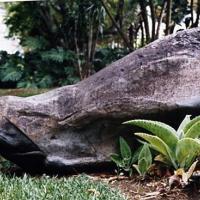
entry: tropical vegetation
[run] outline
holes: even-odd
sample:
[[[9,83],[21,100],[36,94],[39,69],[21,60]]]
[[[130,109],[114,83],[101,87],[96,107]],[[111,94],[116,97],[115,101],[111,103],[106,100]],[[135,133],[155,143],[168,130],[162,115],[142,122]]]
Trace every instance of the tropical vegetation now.
[[[107,0],[71,0],[67,1],[61,0],[49,1],[16,2],[0,4],[6,9],[7,14],[4,21],[8,28],[9,32],[7,37],[18,39],[22,48],[22,51],[11,54],[4,51],[0,52],[0,87],[19,87],[17,88],[27,87],[40,88],[55,87],[63,85],[73,84],[87,77],[103,68],[108,64],[139,48],[160,37],[182,29],[196,27],[199,25],[200,8],[200,1],[178,0]]]

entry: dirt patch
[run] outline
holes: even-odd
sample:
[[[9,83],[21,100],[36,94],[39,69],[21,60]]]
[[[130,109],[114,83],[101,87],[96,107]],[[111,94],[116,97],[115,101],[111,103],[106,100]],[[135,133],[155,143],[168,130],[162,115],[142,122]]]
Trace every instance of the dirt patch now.
[[[171,189],[169,188],[168,183],[168,178],[160,178],[150,177],[144,180],[135,175],[134,177],[130,179],[126,177],[122,177],[118,178],[116,176],[100,175],[98,176],[91,176],[96,180],[100,180],[104,182],[107,182],[111,187],[116,188],[117,188],[128,197],[129,200],[164,200],[172,200],[176,199],[179,200],[199,200],[200,198],[200,181],[197,181],[190,183],[190,185],[184,188],[185,189],[174,187],[176,188]]]

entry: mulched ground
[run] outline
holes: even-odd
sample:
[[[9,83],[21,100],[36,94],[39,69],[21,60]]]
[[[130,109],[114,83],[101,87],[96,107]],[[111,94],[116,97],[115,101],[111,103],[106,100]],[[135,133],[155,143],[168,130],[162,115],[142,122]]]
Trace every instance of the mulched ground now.
[[[117,188],[123,192],[128,198],[130,200],[172,200],[176,199],[181,200],[200,200],[200,182],[199,180],[195,182],[191,183],[187,187],[183,188],[180,188],[176,187],[172,189],[169,188],[168,179],[169,178],[155,178],[151,177],[144,180],[143,180],[136,175],[132,178],[130,179],[126,177],[121,177],[105,175],[92,175],[92,179],[96,180],[100,180],[109,184],[112,188]]]

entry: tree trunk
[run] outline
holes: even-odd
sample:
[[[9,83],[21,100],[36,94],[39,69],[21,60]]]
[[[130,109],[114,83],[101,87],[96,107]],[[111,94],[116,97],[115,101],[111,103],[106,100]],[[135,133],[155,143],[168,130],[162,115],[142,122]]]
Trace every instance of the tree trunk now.
[[[172,8],[172,0],[167,0],[167,5],[166,20],[166,26],[165,35],[169,35],[170,33],[171,22]]]
[[[194,5],[194,0],[191,0],[190,6],[191,18],[191,23],[193,27],[194,19],[193,11]]]
[[[78,39],[77,32],[78,31],[77,28],[77,23],[79,22],[75,21],[75,27],[74,36],[75,50],[76,48],[77,61],[78,69],[80,80],[83,80],[83,70],[80,57],[80,51],[78,43]]]
[[[128,29],[129,33],[129,40],[130,44],[134,50],[134,33],[133,26],[131,23]]]
[[[139,1],[139,2],[141,10],[141,13],[144,24],[145,31],[146,35],[146,43],[149,43],[150,41],[150,36],[149,25],[147,13],[146,6],[146,2],[143,0]]]
[[[154,0],[149,0],[149,2],[151,13],[152,26],[152,30],[151,39],[153,42],[156,38],[156,20],[155,11],[154,2],[155,4]]]
[[[167,2],[168,1],[164,0],[162,8],[159,16],[157,28],[156,33],[156,39],[160,38],[159,37],[160,27],[163,20],[164,15],[167,4]]]
[[[124,43],[129,50],[131,51],[133,50],[131,45],[130,44],[126,35],[127,34],[124,34],[123,30],[121,30],[117,23],[110,12],[105,3],[104,0],[100,0],[107,14],[111,20],[113,24],[117,30],[122,39],[123,39]]]
[[[144,32],[143,21],[141,19],[140,23],[141,31],[141,46],[143,47],[145,45],[144,36]]]
[[[119,22],[119,27],[122,31],[123,29],[123,18],[124,4],[124,0],[119,0],[118,2],[118,6],[117,13],[115,18],[116,22]]]
[[[197,12],[196,10],[197,15],[195,23],[194,22],[193,27],[198,27],[199,23],[200,15],[200,0],[198,0],[197,7]]]

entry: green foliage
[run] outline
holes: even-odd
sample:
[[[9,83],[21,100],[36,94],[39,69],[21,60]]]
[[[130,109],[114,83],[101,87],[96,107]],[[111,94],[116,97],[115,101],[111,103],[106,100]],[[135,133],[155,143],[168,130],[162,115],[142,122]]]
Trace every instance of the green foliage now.
[[[198,155],[200,155],[200,143],[199,139],[185,138],[183,138],[177,142],[176,153],[177,162],[179,163],[179,167],[182,168],[187,169],[189,168],[191,164]]]
[[[22,76],[23,72],[23,65],[22,61],[18,52],[17,53],[10,56],[5,52],[1,51],[3,52],[0,52],[0,80],[3,81],[19,81]]]
[[[148,134],[142,133],[136,133],[134,134],[142,138],[148,142],[149,142],[151,148],[152,148],[163,155],[168,162],[168,163],[172,164],[174,168],[177,168],[177,165],[175,161],[175,156],[172,150],[164,141],[157,136],[153,136]]]
[[[103,68],[107,65],[114,61],[115,61],[123,57],[129,53],[129,51],[125,48],[113,48],[107,47],[97,48],[95,55],[94,64],[95,71],[98,71]]]
[[[191,120],[189,120],[189,122],[183,127],[183,131],[185,134],[186,136],[188,134],[188,130],[190,133],[189,129],[190,131],[191,129],[196,123],[200,121],[200,116],[198,116],[196,117]]]
[[[139,154],[138,159],[138,163],[137,165],[133,165],[133,166],[141,176],[145,176],[152,164],[152,157],[151,152],[149,148],[148,144],[144,144]]]
[[[52,49],[48,51],[42,52],[41,51],[41,56],[43,61],[51,61],[55,62],[62,63],[65,61],[72,61],[73,63],[74,59],[75,61],[76,55],[74,52],[70,51],[71,50],[66,51],[62,48],[58,48],[56,49]]]
[[[128,123],[129,124],[135,125],[145,129],[149,131],[161,139],[168,145],[172,146],[172,148],[174,148],[176,144],[178,139],[176,133],[175,129],[174,129],[166,124],[165,124],[161,122],[154,121],[148,120],[133,120],[131,121],[125,122],[124,124]],[[166,136],[167,134],[167,138]]]
[[[6,63],[0,59],[0,67],[1,69],[0,80],[3,84],[12,82],[16,87],[55,87],[68,84],[73,84],[85,78],[114,61],[128,54],[131,49],[135,49],[146,43],[147,39],[147,34],[141,35],[143,27],[147,33],[146,29],[153,30],[158,23],[161,10],[164,5],[162,0],[150,1],[145,1],[131,0],[127,1],[121,0],[117,1],[115,0],[105,1],[105,6],[98,0],[53,0],[49,1],[33,1],[28,3],[20,2],[4,3],[7,14],[4,21],[9,30],[8,37],[13,37],[18,38],[24,51],[24,55],[8,55],[6,59]],[[187,13],[192,13],[187,0],[176,0],[172,2],[172,20],[170,24],[170,30],[173,32],[175,25],[180,23]],[[151,23],[145,23],[145,19],[142,15],[146,13],[148,5],[151,13],[149,19],[152,17]],[[150,36],[152,41],[157,38],[154,31]],[[166,15],[161,22],[166,23]],[[17,68],[18,64],[24,67],[23,69]],[[143,9],[140,5],[142,1],[144,5]],[[117,22],[115,23],[111,20],[110,16]],[[13,57],[18,58],[14,62]],[[2,68],[1,62],[5,64]],[[155,20],[153,24],[153,15]],[[153,6],[149,5],[153,2]]]
[[[87,0],[78,0],[72,1],[57,0],[53,1],[36,1],[27,3],[19,2],[4,4],[8,14],[4,20],[9,30],[9,37],[17,37],[20,41],[21,46],[25,49],[25,54],[29,52],[31,55],[27,63],[30,73],[40,73],[40,77],[35,77],[35,74],[31,75],[28,74],[31,79],[24,80],[17,85],[20,87],[28,87],[32,85],[34,87],[50,87],[59,86],[65,84],[73,84],[83,77],[90,75],[91,74],[80,74],[86,71],[93,71],[93,62],[96,44],[99,34],[103,29],[103,22],[105,15],[104,9],[99,1]],[[67,67],[73,67],[74,69],[73,74],[70,74],[68,79],[64,73]]]
[[[48,41],[44,40],[46,39],[41,36],[37,36],[39,37],[29,37],[25,38],[23,42],[22,43],[23,47],[27,49],[28,50],[34,51],[35,50],[40,50],[45,49],[48,45]]]
[[[121,136],[119,140],[120,154],[115,154],[111,155],[111,158],[114,163],[115,161],[115,163],[119,169],[120,170],[122,170],[129,173],[129,176],[133,175],[132,174],[132,164],[136,161],[133,159],[137,159],[136,158],[132,156],[132,152],[130,147],[126,141],[125,141]]]
[[[179,127],[177,131],[176,131],[171,127],[163,123],[149,120],[132,120],[124,123],[126,124],[130,124],[138,126],[145,129],[151,133],[136,133],[134,134],[142,138],[147,141],[150,145],[150,147],[154,149],[161,154],[161,155],[155,159],[165,162],[163,163],[171,164],[175,169],[182,168],[186,170],[191,166],[194,161],[196,157],[200,155],[200,140],[198,139],[200,134],[200,120],[199,116],[190,121],[190,115],[187,115]]]
[[[40,177],[30,177],[25,174],[24,176],[20,177],[10,177],[0,174],[0,199],[5,200],[23,200],[34,199],[40,200],[44,199],[61,200],[117,200],[126,200],[127,198],[118,191],[110,188],[107,184],[102,183],[98,181],[95,182],[85,175],[74,176],[70,178],[61,177],[61,178],[44,176]]]
[[[24,53],[24,55],[22,55],[18,52],[12,55],[6,54],[4,52],[0,52],[1,57],[0,58],[0,81],[5,83],[11,82],[15,83],[18,88],[46,88],[59,86],[73,84],[79,81],[78,74],[76,68],[73,66],[76,61],[76,56],[74,52],[70,51],[66,51],[61,48],[56,49],[46,50],[40,50],[38,49],[31,52]]]
[[[121,136],[119,140],[120,150],[120,154],[115,154],[111,155],[111,158],[113,162],[117,165],[119,172],[121,171],[128,172],[129,176],[132,176],[133,170],[133,166],[141,176],[144,176],[147,172],[152,163],[152,157],[151,153],[147,144],[145,144],[139,148],[138,149],[138,150],[134,152],[134,155],[132,152],[130,147],[126,141],[125,141]],[[138,160],[138,165],[132,165],[137,162]]]
[[[14,164],[11,162],[7,160],[2,157],[0,157],[0,171],[3,171],[8,172],[10,169]]]

